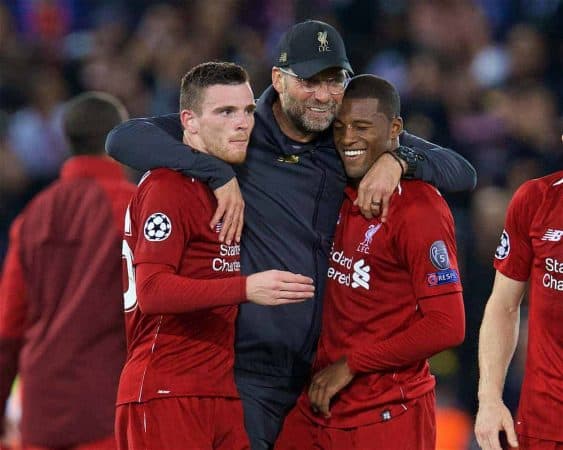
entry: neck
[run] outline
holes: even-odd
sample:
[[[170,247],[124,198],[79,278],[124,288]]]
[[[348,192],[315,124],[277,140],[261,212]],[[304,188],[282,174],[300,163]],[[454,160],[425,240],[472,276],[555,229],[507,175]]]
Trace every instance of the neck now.
[[[281,105],[279,98],[273,103],[272,109],[274,117],[278,125],[283,133],[288,137],[293,140],[297,142],[304,143],[308,143],[312,141],[318,134],[318,133],[309,132],[311,133],[304,132],[296,128],[292,122],[283,111]]]

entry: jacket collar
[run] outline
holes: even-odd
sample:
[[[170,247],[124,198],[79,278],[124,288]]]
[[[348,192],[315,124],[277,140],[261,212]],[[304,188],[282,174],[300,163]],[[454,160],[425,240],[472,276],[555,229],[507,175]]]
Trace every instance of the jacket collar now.
[[[62,166],[60,174],[61,179],[89,178],[102,179],[125,179],[125,175],[122,166],[107,156],[76,156],[67,160]]]

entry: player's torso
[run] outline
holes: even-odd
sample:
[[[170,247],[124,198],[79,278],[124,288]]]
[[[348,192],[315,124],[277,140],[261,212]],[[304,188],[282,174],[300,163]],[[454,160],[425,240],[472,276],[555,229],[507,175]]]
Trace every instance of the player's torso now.
[[[232,369],[234,357],[234,322],[237,312],[237,306],[227,306],[175,315],[153,315],[143,314],[134,300],[126,306],[126,321],[128,344],[128,359],[126,367],[128,382],[124,382],[124,375],[120,389],[120,402],[144,400],[156,397],[184,395],[220,395],[237,396],[232,377]],[[155,233],[161,232],[160,238],[165,238],[172,227],[183,227],[189,230],[190,239],[184,245],[177,273],[188,278],[203,279],[223,278],[240,274],[240,246],[220,243],[218,239],[221,224],[211,231],[208,225],[216,206],[212,194],[207,187],[196,181],[182,177],[178,187],[178,206],[186,212],[182,223],[171,223],[170,219],[158,215],[158,211],[148,217],[140,217],[139,205],[143,197],[143,183],[129,208],[131,234],[124,237],[129,249],[134,249],[138,239],[158,238]],[[135,255],[131,259],[135,264]]]
[[[559,185],[549,187],[545,193],[532,222],[530,232],[530,239],[534,256],[529,285],[529,311],[528,322],[529,330],[528,339],[527,366],[520,404],[519,430],[546,439],[563,440],[563,363],[563,175],[560,171],[562,177]]]
[[[563,345],[563,328],[559,325],[563,323],[563,184],[559,189],[553,188],[547,193],[532,223],[530,234],[531,244],[533,248],[534,258],[531,274],[530,290],[535,303],[531,306],[534,312],[539,315],[538,320],[552,332],[560,347]]]
[[[354,196],[348,192],[339,215],[333,248],[330,256],[324,305],[322,330],[314,370],[319,370],[354,350],[391,338],[423,318],[418,306],[418,299],[460,290],[451,215],[440,195],[431,186],[418,182],[403,183],[393,197],[387,221],[383,223],[377,219],[367,220],[353,204]],[[432,389],[435,383],[425,359],[400,368],[357,375],[350,386],[340,393],[331,410],[332,418],[329,426],[346,427],[358,426],[385,420],[406,410],[409,402]],[[434,226],[420,223],[421,211],[424,218],[426,213],[437,215],[432,222],[445,221],[444,230],[435,230]],[[305,407],[307,403],[302,397],[300,404]],[[414,231],[421,235],[413,238]]]
[[[327,357],[332,362],[360,343],[384,339],[405,328],[419,316],[411,280],[408,270],[395,245],[393,217],[385,224],[376,219],[368,220],[363,217],[357,208],[353,206],[351,200],[347,198],[341,210],[337,226],[333,248],[330,256],[323,316],[323,332],[321,340],[320,354]]]

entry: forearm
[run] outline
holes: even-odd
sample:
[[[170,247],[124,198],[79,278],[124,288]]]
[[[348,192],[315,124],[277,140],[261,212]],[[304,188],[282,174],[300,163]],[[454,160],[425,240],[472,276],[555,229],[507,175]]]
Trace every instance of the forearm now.
[[[385,340],[356,349],[348,355],[347,361],[349,366],[354,373],[364,373],[387,370],[406,366],[418,361],[423,360],[443,350],[460,344],[463,340],[465,332],[465,325],[463,303],[461,294],[449,294],[430,299],[421,300],[424,302],[429,302],[422,318],[403,331]]]
[[[234,172],[231,166],[220,160],[204,153],[194,152],[182,142],[182,129],[177,114],[153,118],[132,119],[121,124],[112,130],[108,135],[106,141],[106,151],[114,158],[124,164],[141,171],[145,171],[160,167],[165,167],[180,171],[187,176],[194,177],[206,183],[213,189],[223,185],[235,176]]]
[[[430,183],[445,191],[451,192],[472,190],[476,187],[477,178],[475,169],[467,160],[457,153],[452,150],[444,148],[403,131],[400,137],[400,143],[413,149],[422,156],[417,163],[417,168],[414,177]]]
[[[192,279],[177,274],[168,266],[157,264],[139,264],[136,268],[136,282],[138,287],[137,294],[139,306],[142,312],[148,314],[178,314],[213,308],[219,306],[236,305],[246,300],[246,277],[239,276],[217,279]]]
[[[501,303],[489,300],[486,308],[479,335],[479,370],[480,374],[478,395],[480,401],[487,399],[501,400],[502,396],[507,370],[515,350],[517,343],[519,331],[519,308],[508,308]]]

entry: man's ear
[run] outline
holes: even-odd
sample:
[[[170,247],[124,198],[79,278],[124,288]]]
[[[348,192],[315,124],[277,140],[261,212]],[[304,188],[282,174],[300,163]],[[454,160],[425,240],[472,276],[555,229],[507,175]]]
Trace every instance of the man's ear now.
[[[197,134],[199,130],[199,122],[198,117],[193,110],[183,109],[180,113],[180,117],[182,125],[185,131],[190,134]]]
[[[283,74],[278,68],[274,67],[273,66],[271,74],[272,80],[272,85],[278,94],[281,94],[283,90]]]
[[[393,118],[391,124],[391,132],[390,139],[396,139],[402,133],[403,129],[403,120],[400,116],[396,116],[398,117]]]

